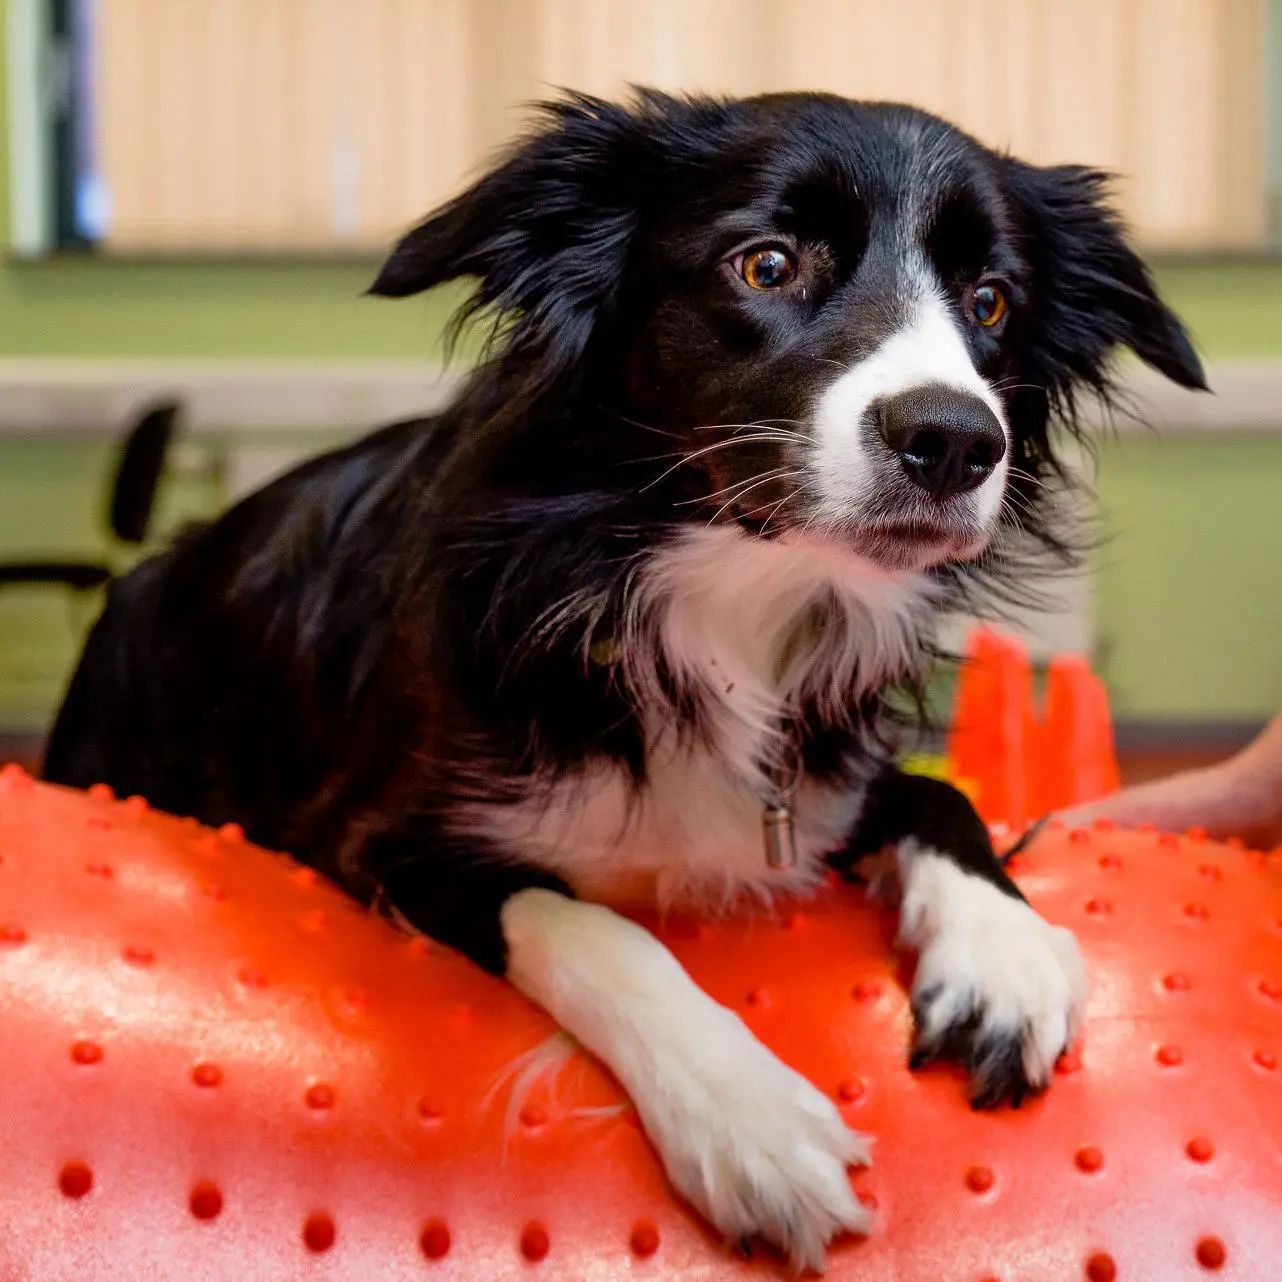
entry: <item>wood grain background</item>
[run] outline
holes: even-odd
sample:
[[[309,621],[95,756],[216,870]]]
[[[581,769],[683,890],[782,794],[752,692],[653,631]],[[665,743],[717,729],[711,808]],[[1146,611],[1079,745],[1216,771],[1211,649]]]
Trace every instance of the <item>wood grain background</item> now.
[[[106,248],[117,253],[370,251],[460,187],[521,124],[524,104],[563,86],[616,95],[629,81],[673,89],[744,93],[801,87],[917,103],[957,121],[986,141],[1040,162],[1083,161],[1122,172],[1118,201],[1147,248],[1187,252],[1261,247],[1266,234],[1264,5],[1257,0],[99,0],[94,78],[97,145],[112,212]]]

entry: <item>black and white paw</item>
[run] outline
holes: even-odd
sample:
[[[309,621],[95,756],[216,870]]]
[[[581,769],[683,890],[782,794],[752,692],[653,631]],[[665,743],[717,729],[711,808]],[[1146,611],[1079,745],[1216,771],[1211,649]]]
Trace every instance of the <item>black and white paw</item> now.
[[[798,1268],[823,1272],[827,1244],[845,1233],[868,1234],[873,1216],[852,1191],[847,1168],[871,1164],[868,1141],[847,1127],[833,1102],[764,1046],[732,1011],[717,1007],[701,1041],[702,1054],[667,1057],[660,1052],[647,1073],[655,1088],[632,1091],[645,1129],[658,1150],[672,1184],[735,1246],[759,1237],[781,1249]]]
[[[915,1037],[910,1064],[915,1068],[943,1056],[958,1059],[968,1071],[972,1103],[977,1107],[993,1107],[1007,1100],[1017,1106],[1025,1096],[1048,1085],[1057,1057],[1071,1045],[1081,1025],[1088,989],[1081,953],[1073,933],[1044,921],[1028,904],[941,855],[925,850],[914,853],[908,866],[901,909],[900,940],[919,952],[912,992]]]

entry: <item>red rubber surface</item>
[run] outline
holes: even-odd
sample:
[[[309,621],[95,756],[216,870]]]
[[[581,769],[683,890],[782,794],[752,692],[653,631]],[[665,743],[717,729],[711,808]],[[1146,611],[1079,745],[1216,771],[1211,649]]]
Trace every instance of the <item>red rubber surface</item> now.
[[[775,1259],[734,1260],[669,1194],[654,1155],[626,1112],[571,1118],[574,1108],[621,1103],[608,1077],[581,1057],[519,1102],[504,1140],[509,1093],[491,1089],[506,1066],[552,1031],[548,1022],[501,983],[361,912],[309,872],[247,845],[235,830],[217,833],[149,812],[144,804],[47,788],[8,767],[0,779],[0,1277],[9,1282],[467,1279],[740,1279],[786,1275]],[[838,1279],[960,1281],[1275,1279],[1282,1276],[1282,887],[1276,859],[1188,838],[1051,831],[1023,859],[1017,875],[1037,906],[1079,932],[1095,985],[1083,1046],[1063,1064],[1050,1093],[1016,1113],[972,1114],[951,1069],[907,1073],[908,1009],[889,949],[892,921],[845,887],[778,918],[714,926],[670,923],[663,933],[702,985],[739,1011],[766,1042],[835,1096],[853,1126],[876,1136],[875,1168],[854,1178],[881,1214],[874,1236],[835,1247],[828,1276]]]

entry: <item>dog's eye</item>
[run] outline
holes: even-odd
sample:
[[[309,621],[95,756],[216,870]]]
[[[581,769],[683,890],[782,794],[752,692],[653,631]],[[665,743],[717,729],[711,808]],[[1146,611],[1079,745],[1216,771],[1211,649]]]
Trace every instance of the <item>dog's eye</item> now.
[[[981,326],[992,328],[999,324],[1006,315],[1008,304],[1005,293],[997,285],[985,284],[975,288],[971,295],[970,308],[972,315]]]
[[[740,276],[752,288],[762,290],[777,289],[790,283],[796,277],[797,265],[792,256],[785,250],[777,246],[766,246],[744,254],[737,265]]]

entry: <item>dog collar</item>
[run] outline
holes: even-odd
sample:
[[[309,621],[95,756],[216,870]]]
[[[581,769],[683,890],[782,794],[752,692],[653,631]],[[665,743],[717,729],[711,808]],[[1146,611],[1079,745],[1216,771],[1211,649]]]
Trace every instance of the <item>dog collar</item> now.
[[[798,861],[793,802],[804,773],[804,763],[795,728],[787,733],[787,746],[781,762],[772,774],[769,791],[763,801],[762,822],[764,856],[768,866],[775,869],[795,867]],[[593,642],[588,649],[588,660],[597,667],[614,668],[621,659],[621,646],[616,638],[607,636]]]

